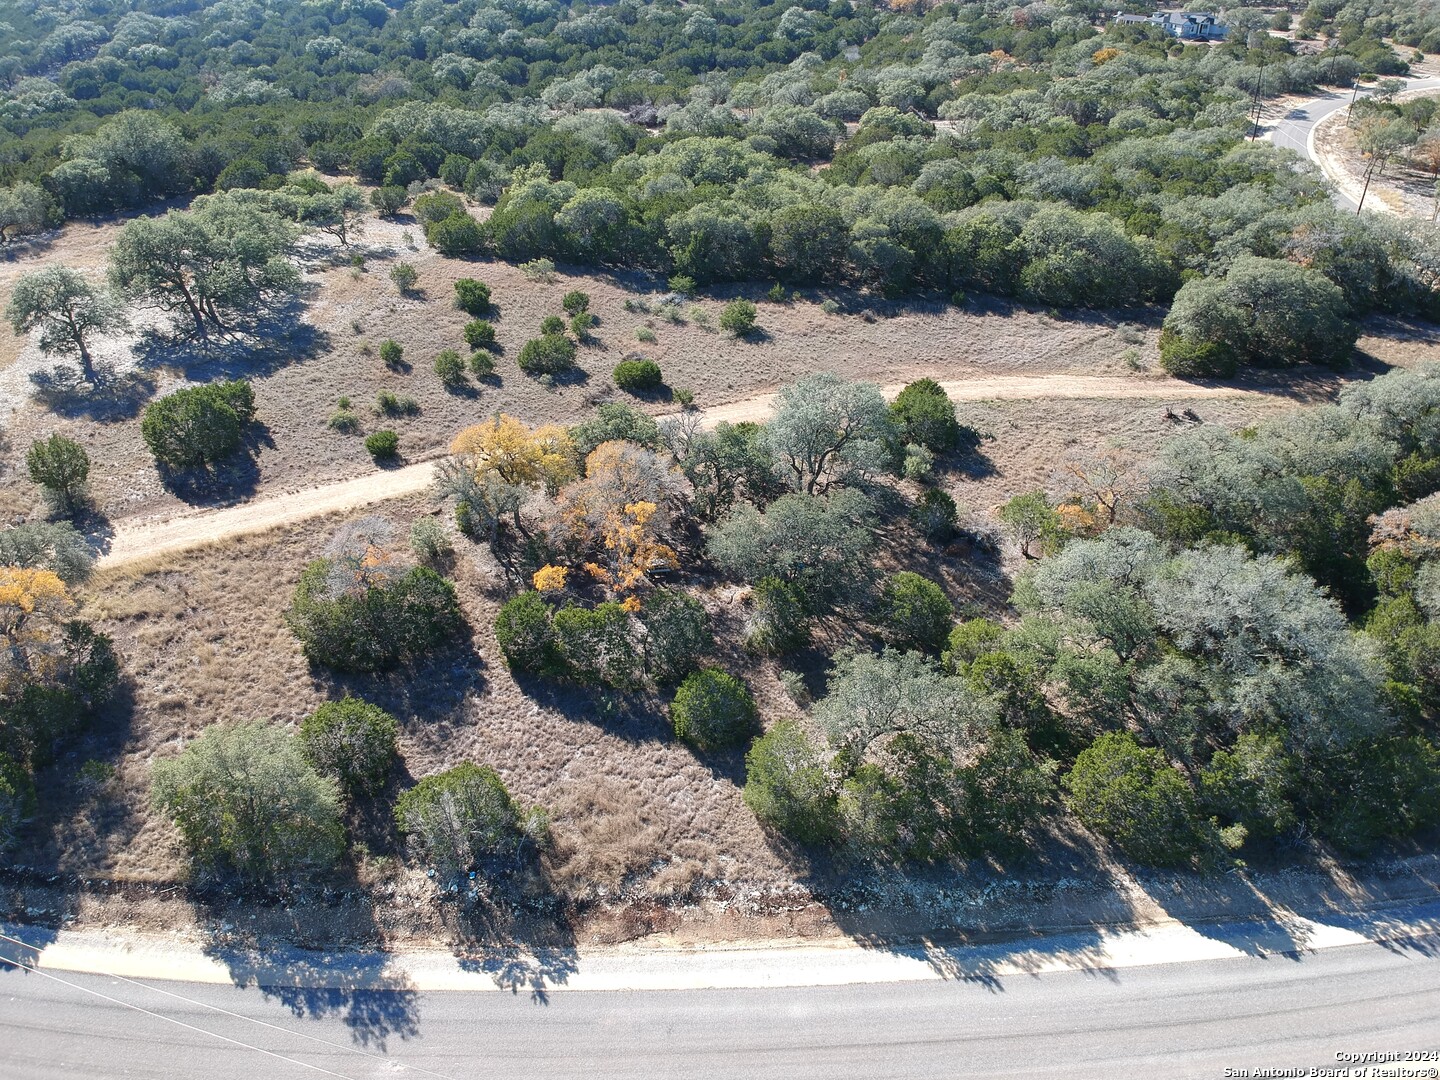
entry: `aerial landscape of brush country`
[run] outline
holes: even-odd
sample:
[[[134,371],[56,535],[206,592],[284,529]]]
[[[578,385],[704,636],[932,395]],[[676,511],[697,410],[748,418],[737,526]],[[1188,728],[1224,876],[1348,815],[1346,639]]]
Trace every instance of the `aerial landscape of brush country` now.
[[[771,1075],[794,1033],[762,1031],[772,1009],[742,988],[846,983],[819,1045],[892,1033],[897,1057],[783,1059],[799,1075],[1219,1075],[1226,1068],[1335,1066],[1337,1051],[1434,1051],[1440,1010],[1440,3],[1382,0],[1181,11],[1085,0],[0,0],[0,1076],[354,1074],[332,1059],[219,1031],[200,1012],[156,1034],[195,1041],[163,1064],[152,1045],[96,1058],[106,1033],[91,1023],[164,1024],[163,999],[115,1004],[120,968],[63,958],[122,939],[171,958],[194,956],[254,1019],[340,1025],[325,1037],[398,1067],[428,1038],[432,1075],[475,1075],[478,1049],[440,1006],[427,1028],[425,993],[693,989],[752,1019],[752,1040],[720,1058],[690,1045],[617,1044],[614,1075]],[[1049,968],[1124,969],[1113,935],[1198,937],[1235,953],[1190,953],[1145,994],[1122,977],[1091,993],[1136,994],[1108,1014],[1183,1014],[1194,999],[1203,1030],[1153,1028],[1101,1051],[1061,1023],[1101,1005]],[[959,985],[1036,980],[973,1056]],[[516,1027],[512,1062],[595,1076],[575,1054],[527,1055],[549,1036]],[[702,974],[718,955],[754,957],[751,974]],[[908,1002],[908,1035],[870,1012]],[[614,975],[607,964],[658,964],[671,975]],[[430,956],[450,974],[396,974]],[[1224,1025],[1254,997],[1253,1030]],[[1276,968],[1258,957],[1337,955]]]

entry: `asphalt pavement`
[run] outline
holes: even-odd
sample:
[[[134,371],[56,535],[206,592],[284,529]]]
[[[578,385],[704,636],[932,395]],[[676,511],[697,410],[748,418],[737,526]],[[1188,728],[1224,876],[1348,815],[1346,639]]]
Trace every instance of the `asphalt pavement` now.
[[[1348,106],[1352,99],[1352,91],[1335,91],[1308,101],[1291,109],[1270,130],[1270,141],[1277,146],[1292,150],[1302,157],[1312,160],[1318,165],[1319,161],[1311,152],[1309,138],[1316,124],[1325,117]],[[1440,88],[1440,78],[1406,79],[1406,91]],[[1333,196],[1340,206],[1353,212],[1357,209],[1355,201],[1337,189]],[[1361,97],[1366,93],[1366,88],[1360,88]]]
[[[1300,953],[1126,968],[807,988],[617,992],[572,991],[496,993],[258,989],[10,969],[0,973],[0,1075],[10,1080],[140,1077],[156,1080],[288,1080],[301,1077],[528,1078],[783,1078],[992,1077],[1219,1078],[1229,1069],[1336,1067],[1338,1053],[1440,1051],[1440,933],[1423,933],[1410,938]]]

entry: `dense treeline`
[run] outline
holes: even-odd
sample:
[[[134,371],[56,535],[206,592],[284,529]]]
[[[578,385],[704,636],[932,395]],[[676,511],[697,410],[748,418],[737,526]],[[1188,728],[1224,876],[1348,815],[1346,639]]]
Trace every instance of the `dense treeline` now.
[[[769,274],[784,282],[864,285],[887,293],[982,290],[1058,307],[1183,301],[1167,335],[1166,366],[1182,374],[1225,374],[1241,363],[1345,362],[1350,319],[1376,309],[1430,313],[1440,248],[1429,225],[1347,220],[1330,204],[1320,183],[1287,154],[1243,141],[1249,99],[1405,67],[1378,39],[1394,22],[1333,11],[1314,28],[1335,31],[1323,55],[1299,55],[1291,42],[1256,32],[1241,8],[1230,40],[1217,47],[1184,47],[1151,27],[1098,27],[1088,7],[1033,5],[1003,13],[978,4],[939,6],[921,16],[840,0],[827,6],[616,4],[599,10],[544,1],[451,4],[312,3],[277,16],[256,5],[222,4],[179,16],[94,9],[78,22],[45,7],[9,26],[7,138],[0,160],[0,235],[8,239],[64,217],[139,206],[179,193],[290,186],[301,165],[352,173],[378,188],[375,205],[392,214],[413,200],[430,242],[446,254],[640,265],[701,285]],[[1244,320],[1214,315],[1246,308],[1241,266],[1267,280],[1287,263],[1306,271],[1288,290],[1337,331],[1328,350],[1301,340],[1258,338]],[[441,186],[496,207],[482,227]]]

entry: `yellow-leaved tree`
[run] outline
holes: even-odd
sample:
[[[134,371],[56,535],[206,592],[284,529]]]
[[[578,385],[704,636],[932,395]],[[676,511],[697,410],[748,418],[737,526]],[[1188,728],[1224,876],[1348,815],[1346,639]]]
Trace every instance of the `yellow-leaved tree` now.
[[[451,453],[461,460],[478,481],[491,472],[508,484],[530,487],[543,486],[551,495],[576,475],[576,449],[565,428],[558,425],[543,425],[533,429],[515,417],[499,412],[486,422],[463,429],[452,442]]]
[[[60,656],[58,646],[63,626],[74,607],[66,586],[55,573],[46,569],[3,565],[0,569],[0,638],[4,643],[6,656],[0,659],[0,694],[12,680],[49,677]]]

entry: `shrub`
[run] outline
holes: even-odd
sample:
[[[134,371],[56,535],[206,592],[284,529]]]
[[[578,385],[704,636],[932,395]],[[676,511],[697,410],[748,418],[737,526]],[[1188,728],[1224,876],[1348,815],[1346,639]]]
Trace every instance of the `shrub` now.
[[[237,380],[185,388],[163,397],[147,406],[141,424],[142,437],[159,464],[178,469],[207,467],[232,456],[242,448],[245,427],[254,417],[255,410],[253,392],[248,381]]]
[[[822,312],[828,315],[835,315],[840,313],[841,307],[839,303],[833,299],[826,298],[820,305]]]
[[[495,770],[467,762],[438,775],[427,777],[397,799],[394,812],[398,828],[405,833],[420,859],[434,868],[441,880],[454,881],[477,867],[484,858],[514,853],[521,839],[521,813]]]
[[[494,327],[489,321],[482,319],[474,319],[467,323],[462,332],[465,342],[473,349],[492,349],[496,342],[496,332]]]
[[[441,352],[434,361],[434,369],[444,385],[448,388],[455,388],[464,384],[466,380],[466,372],[465,365],[457,351],[448,349]]]
[[[384,364],[391,369],[399,368],[403,360],[403,350],[399,343],[391,339],[386,339],[380,346],[379,355]]]
[[[991,733],[983,751],[960,773],[965,834],[961,844],[973,854],[1011,854],[1020,851],[1026,834],[1040,824],[1054,796],[1053,763],[1043,762],[1030,750],[1022,734],[1012,729],[1001,728]]]
[[[619,388],[628,392],[636,393],[655,389],[662,383],[661,369],[654,361],[646,359],[622,360],[613,370],[613,378]]]
[[[405,187],[396,185],[381,187],[372,191],[370,195],[370,201],[382,216],[393,216],[409,202],[409,197]]]
[[[1247,836],[1272,839],[1296,826],[1297,818],[1291,795],[1299,788],[1297,762],[1285,752],[1279,735],[1241,734],[1231,749],[1217,751],[1198,776],[1200,797],[1204,810],[1243,827]]]
[[[933,479],[934,455],[930,450],[919,444],[909,443],[904,448],[901,470],[901,475],[907,480],[919,483],[928,483]]]
[[[68,585],[88,578],[94,564],[95,553],[81,533],[69,522],[32,521],[0,530],[0,567],[49,570]],[[6,619],[14,617],[17,613],[12,609],[7,612]]]
[[[412,264],[402,261],[394,265],[389,272],[389,278],[400,293],[407,294],[417,285],[419,277],[418,272]]]
[[[697,283],[693,277],[681,274],[671,276],[668,281],[668,289],[685,297],[693,296],[697,290]]]
[[[757,726],[757,710],[751,693],[739,679],[718,668],[707,668],[691,673],[680,685],[671,706],[671,717],[677,737],[701,749],[715,749],[737,745],[745,740]]]
[[[424,563],[434,564],[453,551],[450,539],[440,522],[433,516],[426,515],[418,518],[412,523],[409,536],[411,549],[416,558]]]
[[[441,254],[451,258],[464,258],[480,254],[484,249],[484,235],[480,225],[469,213],[462,211],[425,225],[426,241]]]
[[[542,335],[549,335],[564,334],[566,327],[566,321],[560,316],[551,315],[544,318],[540,325],[540,331]]]
[[[986,618],[973,618],[959,623],[950,632],[943,658],[944,664],[949,670],[958,672],[962,671],[978,658],[997,649],[1004,635],[1004,627]]]
[[[644,628],[643,649],[645,666],[650,675],[659,683],[674,683],[694,670],[700,657],[714,646],[709,617],[703,605],[696,599],[677,589],[659,589],[646,598],[640,614],[640,621]]]
[[[1237,374],[1238,358],[1234,350],[1226,343],[1214,341],[1192,341],[1167,329],[1162,329],[1160,341],[1160,360],[1162,368],[1170,374],[1180,378],[1229,378]]]
[[[521,370],[534,375],[553,375],[568,372],[575,367],[576,345],[566,336],[555,334],[532,339],[523,346],[517,359],[517,364]]]
[[[776,282],[772,286],[767,292],[767,299],[774,303],[784,303],[787,298],[786,290],[783,284]]]
[[[465,278],[455,282],[456,302],[457,308],[473,316],[479,316],[488,312],[491,306],[491,292],[489,286],[475,279]]]
[[[326,424],[329,428],[341,434],[354,434],[359,432],[361,425],[359,416],[353,411],[347,408],[340,408],[331,414]]]
[[[738,337],[742,337],[751,333],[756,328],[757,308],[752,302],[744,300],[735,300],[726,305],[721,314],[719,324],[722,329]]]
[[[773,576],[766,576],[757,581],[752,592],[753,613],[746,637],[746,646],[758,652],[774,655],[782,655],[802,647],[809,637],[806,597],[798,586]]]
[[[1125,853],[1142,862],[1158,865],[1186,864],[1200,849],[1202,840],[1192,789],[1183,776],[1167,762],[1160,750],[1142,748],[1127,732],[1113,732],[1103,735],[1077,756],[1074,766],[1064,779],[1069,807],[1086,826],[1115,842]]]
[[[355,582],[353,573],[327,559],[318,559],[305,568],[285,620],[300,641],[309,661],[344,671],[373,671],[391,668],[403,660],[418,658],[464,634],[465,627],[453,584],[426,567],[417,567],[374,583]]]
[[[526,279],[531,281],[548,282],[554,279],[555,273],[555,264],[550,258],[538,258],[520,264],[519,268]]]
[[[683,408],[688,409],[694,404],[695,395],[692,389],[675,387],[677,388],[672,388],[671,396],[673,401],[678,404]]]
[[[572,317],[569,324],[570,331],[578,338],[583,340],[588,338],[590,330],[599,322],[594,314],[587,312],[579,312]]]
[[[1321,780],[1307,793],[1317,813],[1321,832],[1339,848],[1357,854],[1367,854],[1384,838],[1397,838],[1440,824],[1440,748],[1420,735],[1368,739],[1331,756],[1322,765]]]
[[[641,327],[636,330],[636,337],[639,342],[653,344],[657,342],[658,338],[654,331],[647,327]]]
[[[375,461],[386,461],[394,459],[398,454],[399,439],[397,433],[388,429],[383,429],[372,433],[365,438],[364,443],[365,448]]]
[[[492,355],[485,351],[475,351],[469,358],[468,363],[471,374],[478,379],[484,379],[492,377],[495,371],[495,361]]]
[[[890,412],[900,429],[905,442],[918,444],[935,453],[945,453],[955,449],[960,427],[955,416],[954,407],[943,388],[932,379],[925,378],[911,383],[904,388],[890,407]]]
[[[574,316],[589,310],[590,298],[587,293],[577,290],[572,290],[565,295],[562,301],[562,307],[569,315]]]
[[[14,842],[18,830],[33,811],[35,803],[34,783],[31,774],[22,764],[6,753],[0,751],[0,852],[4,852]]]
[[[552,622],[553,612],[537,591],[525,591],[510,599],[499,610],[495,624],[496,637],[508,664],[513,670],[541,674],[552,674],[562,667]]]
[[[303,757],[295,741],[276,727],[261,721],[233,726],[211,726],[177,756],[154,765],[151,794],[155,807],[173,820],[193,858],[204,867],[228,867],[246,879],[289,878],[297,874],[328,869],[338,860],[343,844],[338,786],[334,780],[321,776]]]
[[[298,734],[300,748],[307,761],[321,774],[336,779],[342,790],[353,796],[373,794],[383,787],[396,755],[397,724],[395,718],[380,708],[356,698],[347,697],[339,701],[326,702],[302,721]]]
[[[932,488],[922,493],[911,512],[911,519],[922,536],[933,543],[946,543],[953,537],[958,520],[958,509],[954,500],[948,493]]]
[[[754,742],[746,756],[746,781],[743,792],[744,802],[762,823],[801,843],[818,844],[834,839],[838,831],[838,810],[828,775],[826,755],[805,733],[798,721],[783,720]]]
[[[555,613],[553,623],[556,645],[571,677],[581,682],[600,683],[619,688],[630,688],[639,681],[640,658],[630,633],[630,615],[619,603],[607,602],[590,609],[574,606],[563,608]]]
[[[916,573],[901,570],[886,582],[881,596],[879,620],[886,637],[897,646],[929,652],[938,652],[945,646],[954,622],[953,607],[941,588],[935,583]]]
[[[389,390],[381,390],[377,394],[376,412],[386,417],[409,416],[417,415],[420,411],[419,405],[413,398],[406,396],[402,397]]]
[[[47,439],[34,441],[27,452],[26,463],[29,480],[43,488],[47,499],[57,512],[69,513],[85,501],[90,461],[85,449],[77,442],[55,432]]]

